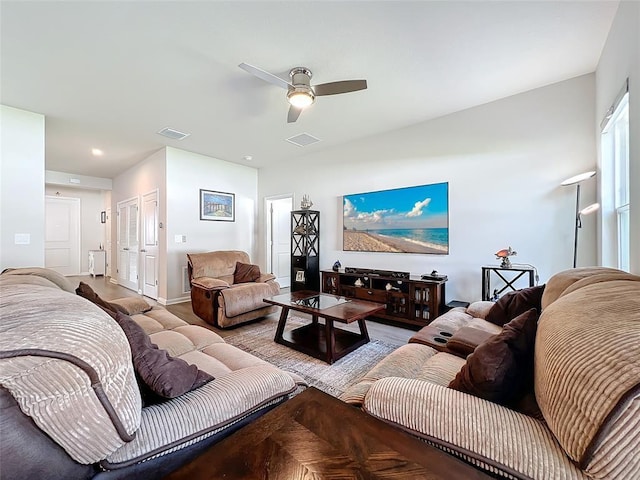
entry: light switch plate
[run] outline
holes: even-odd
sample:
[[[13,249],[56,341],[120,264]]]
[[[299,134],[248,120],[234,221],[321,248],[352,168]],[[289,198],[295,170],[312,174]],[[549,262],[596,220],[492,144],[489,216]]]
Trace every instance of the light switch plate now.
[[[30,234],[26,233],[16,233],[14,237],[14,243],[17,245],[29,245],[30,243]]]

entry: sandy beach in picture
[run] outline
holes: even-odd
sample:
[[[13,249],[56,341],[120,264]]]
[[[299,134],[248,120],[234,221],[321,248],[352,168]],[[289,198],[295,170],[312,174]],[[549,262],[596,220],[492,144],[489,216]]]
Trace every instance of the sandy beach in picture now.
[[[343,247],[345,251],[366,251],[385,252],[408,253],[444,254],[448,253],[446,247],[434,244],[429,244],[418,242],[365,232],[344,230],[343,233]]]

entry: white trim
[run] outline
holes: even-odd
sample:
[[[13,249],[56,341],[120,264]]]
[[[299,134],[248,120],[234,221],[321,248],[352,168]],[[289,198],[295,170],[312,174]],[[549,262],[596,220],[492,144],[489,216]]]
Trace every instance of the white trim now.
[[[613,115],[618,107],[620,103],[625,96],[629,91],[629,79],[627,78],[624,83],[622,88],[616,96],[612,104],[606,112],[604,117],[600,124],[602,134],[607,130],[611,122]]]
[[[159,304],[164,305],[170,305],[188,302],[190,302],[190,297],[179,297],[167,300],[167,299],[160,297],[157,300]]]
[[[272,227],[272,219],[270,207],[271,207],[273,202],[284,199],[291,199],[291,208],[295,209],[295,193],[286,193],[264,197],[265,231],[265,235],[264,239],[265,243],[265,266],[267,272],[273,272],[273,260],[272,255],[273,251],[272,244],[273,240]]]

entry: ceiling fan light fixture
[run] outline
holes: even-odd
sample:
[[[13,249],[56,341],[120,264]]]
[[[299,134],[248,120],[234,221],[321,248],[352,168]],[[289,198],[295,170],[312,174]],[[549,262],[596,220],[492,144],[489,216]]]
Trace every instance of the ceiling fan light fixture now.
[[[315,99],[315,96],[311,90],[306,88],[297,88],[293,87],[295,88],[289,90],[287,94],[287,99],[290,104],[291,105],[296,108],[302,109],[307,107],[314,103]]]

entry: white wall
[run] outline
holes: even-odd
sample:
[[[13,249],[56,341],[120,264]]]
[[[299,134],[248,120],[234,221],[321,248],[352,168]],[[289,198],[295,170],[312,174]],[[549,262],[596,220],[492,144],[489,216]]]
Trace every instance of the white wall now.
[[[108,178],[97,177],[74,174],[49,170],[45,170],[45,183],[51,185],[57,185],[65,187],[81,188],[86,189],[95,189],[109,191],[112,189],[112,179]]]
[[[166,225],[166,178],[167,174],[165,149],[161,149],[146,159],[119,175],[113,179],[113,189],[111,193],[111,207],[112,211],[111,228],[111,235],[112,241],[111,256],[112,278],[117,279],[117,227],[117,203],[126,200],[138,198],[140,202],[143,195],[156,189],[159,191],[159,222]],[[158,248],[159,265],[158,277],[159,297],[166,298],[166,229],[160,228],[158,236]]]
[[[636,1],[621,1],[596,71],[596,112],[595,117],[598,152],[600,152],[600,123],[622,86],[626,78],[629,78],[630,146],[630,215],[631,219],[630,240],[630,268],[632,273],[640,274],[640,32],[640,3]],[[606,202],[600,197],[600,202],[605,204],[605,216],[600,215],[601,241],[599,247],[599,256],[603,264],[616,266],[616,258],[612,257],[610,243],[615,240],[607,237],[606,231],[611,225],[606,217]],[[601,175],[598,182],[602,181]]]
[[[60,197],[77,198],[80,200],[81,238],[81,263],[80,267],[83,274],[88,274],[88,250],[98,250],[101,244],[104,248],[106,235],[105,226],[100,220],[100,213],[105,210],[105,201],[107,192],[97,190],[79,189],[46,184],[45,189],[45,195],[55,196],[58,192]]]
[[[575,201],[575,188],[559,186],[565,178],[595,167],[594,102],[594,75],[586,75],[457,113],[394,132],[377,136],[260,170],[258,197],[262,203],[265,197],[295,190],[297,207],[303,194],[309,194],[316,209],[321,211],[321,268],[329,268],[338,258],[344,266],[399,270],[419,274],[435,270],[448,275],[447,299],[476,300],[481,296],[481,265],[498,265],[493,253],[511,245],[518,253],[512,262],[533,264],[538,268],[541,284],[554,273],[572,266]],[[346,194],[449,181],[450,255],[423,255],[345,252],[341,250],[341,196]],[[591,265],[596,263],[595,219],[586,217],[581,230],[578,265]],[[595,201],[595,180],[583,184],[582,205]],[[264,214],[260,207],[260,239],[264,236]],[[265,257],[263,242],[258,243],[261,262]]]
[[[0,271],[8,267],[44,266],[44,212],[45,208],[44,197],[44,161],[45,123],[43,115],[0,105]],[[15,244],[15,234],[29,234],[29,244]]]
[[[186,254],[218,250],[242,250],[248,252],[253,261],[257,260],[256,241],[257,232],[255,219],[257,218],[256,203],[258,174],[256,169],[173,148],[167,146],[167,214],[166,218],[167,254],[167,302],[171,303],[189,297],[182,292],[182,270],[187,264]],[[201,221],[199,214],[200,189],[235,193],[235,222],[211,221]],[[178,244],[175,240],[176,235],[186,237],[186,242]],[[262,262],[261,269],[265,268]]]

